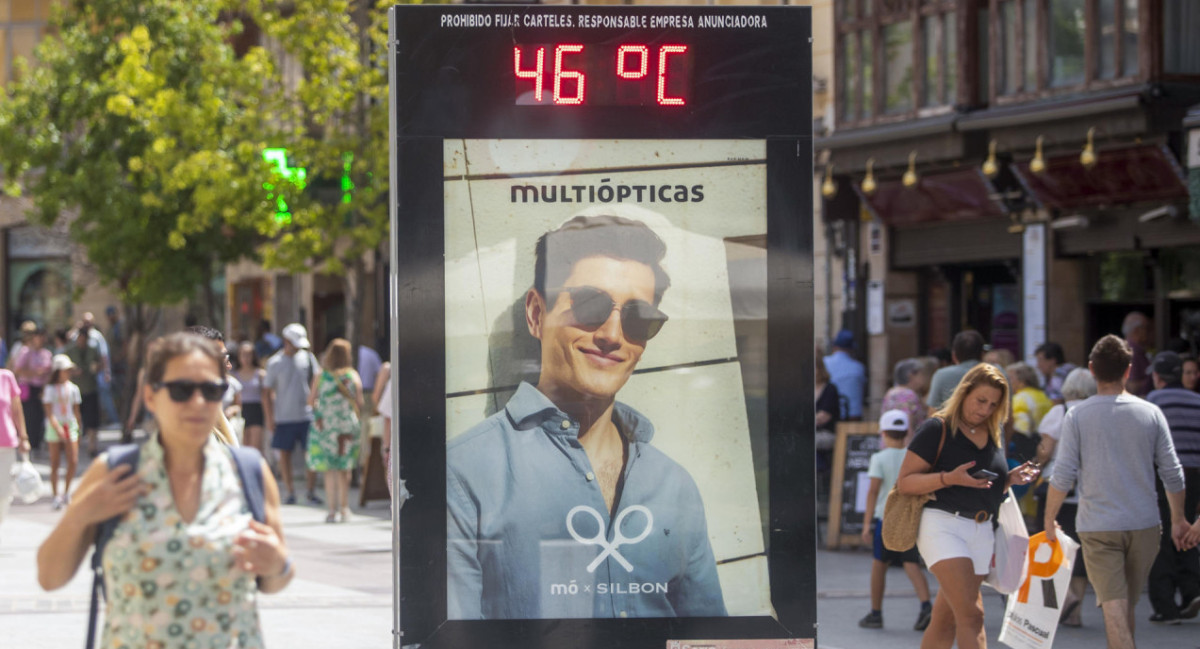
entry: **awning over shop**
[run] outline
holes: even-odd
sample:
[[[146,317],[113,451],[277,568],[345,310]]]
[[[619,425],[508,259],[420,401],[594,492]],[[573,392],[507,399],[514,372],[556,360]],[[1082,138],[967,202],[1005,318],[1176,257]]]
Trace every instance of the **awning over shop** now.
[[[996,196],[996,191],[977,168],[921,176],[915,187],[905,187],[901,181],[880,181],[877,190],[868,196],[856,185],[855,190],[873,214],[890,226],[902,226],[938,223],[953,223],[1003,217],[1006,213]]]
[[[1078,155],[1048,158],[1044,172],[1033,173],[1028,162],[1015,163],[1012,167],[1023,186],[1038,204],[1047,209],[1065,211],[1139,203],[1162,203],[1186,201],[1188,193],[1182,169],[1174,155],[1164,145],[1139,145],[1125,148],[1099,151],[1095,165],[1089,169],[1081,164]]]

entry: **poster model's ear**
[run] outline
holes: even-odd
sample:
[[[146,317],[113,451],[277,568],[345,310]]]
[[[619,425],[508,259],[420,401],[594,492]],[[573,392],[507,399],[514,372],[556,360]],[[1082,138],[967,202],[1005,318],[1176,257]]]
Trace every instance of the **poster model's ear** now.
[[[527,326],[530,334],[535,338],[541,340],[542,321],[545,316],[548,309],[544,299],[535,288],[530,288],[527,292],[525,298],[525,317]]]

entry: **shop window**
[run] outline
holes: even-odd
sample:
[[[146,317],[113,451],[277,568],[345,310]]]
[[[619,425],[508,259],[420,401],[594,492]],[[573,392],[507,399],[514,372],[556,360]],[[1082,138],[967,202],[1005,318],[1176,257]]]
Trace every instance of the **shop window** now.
[[[1164,72],[1168,74],[1189,75],[1200,75],[1200,39],[1196,39],[1196,34],[1200,34],[1200,2],[1172,2],[1164,3],[1162,17],[1162,32],[1164,36],[1163,55]]]
[[[1139,75],[1140,3],[1147,0],[989,0],[998,18],[991,29],[997,42],[997,58],[990,71],[993,100],[1035,98],[1062,91],[1087,90],[1136,81]]]
[[[1161,249],[1158,255],[1158,262],[1161,266],[1164,287],[1169,297],[1188,297],[1195,298],[1200,297],[1200,247],[1175,248]]]
[[[32,63],[34,51],[37,44],[45,34],[47,29],[46,23],[52,0],[26,0],[14,2],[10,0],[0,0],[0,84],[5,84],[15,78],[16,69],[14,63],[17,58],[24,58]]]
[[[1055,0],[1050,3],[1048,16],[1049,22],[1046,31],[1048,37],[1049,79],[1051,87],[1068,87],[1082,84],[1085,78],[1085,0]]]
[[[884,88],[885,96],[884,113],[889,115],[909,113],[913,107],[913,29],[910,21],[903,21],[885,27],[883,32],[885,64],[882,69],[884,76]]]
[[[1098,282],[1096,299],[1108,302],[1132,302],[1145,301],[1153,297],[1153,275],[1147,265],[1148,258],[1142,252],[1115,252],[1099,255],[1096,261]]]
[[[1117,62],[1115,56],[1115,42],[1118,37],[1115,21],[1117,0],[1098,0],[1099,15],[1094,27],[1094,37],[1098,45],[1098,55],[1097,59],[1098,73],[1098,79],[1111,79],[1117,77]]]
[[[960,81],[957,77],[958,39],[956,0],[838,0],[836,13],[838,102],[837,111],[843,126],[860,126],[941,112],[956,103]]]

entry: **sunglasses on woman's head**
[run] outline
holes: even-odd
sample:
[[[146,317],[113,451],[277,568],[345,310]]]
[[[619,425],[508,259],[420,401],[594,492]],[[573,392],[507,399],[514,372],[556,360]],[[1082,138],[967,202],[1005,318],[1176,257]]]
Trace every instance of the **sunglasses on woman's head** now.
[[[168,395],[172,401],[183,403],[189,401],[196,390],[200,390],[202,398],[208,402],[216,402],[221,400],[228,388],[228,383],[223,381],[219,382],[198,382],[186,380],[177,380],[173,381],[156,383],[151,386],[156,391],[165,387],[168,391]]]
[[[561,289],[570,296],[572,313],[577,324],[587,328],[597,328],[606,322],[617,305],[611,296],[602,290],[592,287],[582,286]],[[625,338],[638,343],[643,343],[654,337],[661,329],[668,319],[667,315],[651,304],[642,300],[632,300],[620,306],[620,319]]]

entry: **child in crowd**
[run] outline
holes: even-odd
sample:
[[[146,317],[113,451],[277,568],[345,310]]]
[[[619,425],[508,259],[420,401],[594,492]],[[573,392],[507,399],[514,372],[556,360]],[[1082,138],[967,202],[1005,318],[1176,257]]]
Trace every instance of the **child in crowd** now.
[[[878,423],[885,447],[871,456],[868,471],[870,481],[863,523],[862,539],[864,544],[873,543],[873,561],[870,586],[872,611],[858,622],[861,628],[883,628],[882,603],[888,566],[901,562],[921,603],[914,630],[924,631],[930,622],[932,610],[929,587],[919,562],[920,558],[915,546],[903,552],[890,551],[884,547],[882,537],[882,518],[887,495],[896,483],[906,451],[904,441],[909,429],[909,418],[904,410],[889,410],[882,415]]]
[[[52,492],[54,497],[53,508],[58,511],[68,502],[71,483],[76,474],[78,457],[79,423],[82,419],[80,411],[81,393],[78,387],[68,379],[75,364],[65,353],[53,356],[51,367],[52,371],[50,381],[43,391],[42,400],[46,418],[45,438],[49,446],[51,469],[50,473]],[[67,469],[63,496],[59,496],[58,485],[58,475],[60,456],[64,450],[67,457]]]

